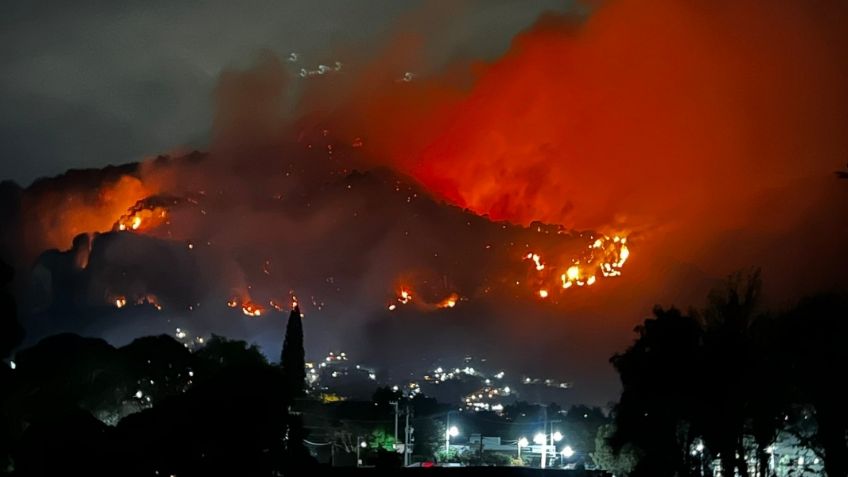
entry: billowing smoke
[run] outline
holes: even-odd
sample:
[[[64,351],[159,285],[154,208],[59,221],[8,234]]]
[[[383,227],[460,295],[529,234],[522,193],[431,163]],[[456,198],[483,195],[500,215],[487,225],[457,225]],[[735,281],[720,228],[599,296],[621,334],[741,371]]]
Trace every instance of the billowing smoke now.
[[[848,154],[848,55],[848,9],[843,2],[712,2],[622,0],[605,2],[587,17],[549,15],[515,39],[509,51],[495,62],[472,65],[471,78],[457,78],[455,66],[440,75],[382,88],[352,86],[352,107],[339,117],[339,124],[355,124],[377,156],[386,158],[450,201],[489,216],[525,224],[537,220],[605,231],[639,232],[647,239],[640,257],[658,265],[659,258],[688,263],[719,276],[738,266],[763,265],[773,281],[786,276],[782,288],[833,286],[832,264],[845,258],[845,187],[831,179]],[[351,111],[366,111],[359,122],[350,121]],[[817,249],[813,254],[786,254],[807,247]]]
[[[217,89],[213,139],[207,152],[165,157],[102,171],[77,171],[21,189],[4,188],[4,255],[35,266],[21,293],[31,340],[61,328],[124,340],[141,333],[187,329],[197,333],[217,332],[258,341],[274,357],[279,346],[283,312],[296,300],[306,312],[307,348],[313,356],[340,347],[385,365],[478,353],[515,370],[554,370],[576,383],[577,398],[601,401],[613,397],[614,383],[605,359],[628,341],[631,327],[656,303],[696,304],[714,280],[741,267],[763,266],[767,288],[781,300],[814,290],[845,288],[848,189],[832,176],[848,155],[848,105],[847,8],[836,2],[698,2],[617,0],[604,3],[586,15],[547,15],[519,36],[502,58],[486,63],[464,58],[434,66],[426,61],[427,34],[401,29],[374,57],[348,56],[302,72],[298,63],[263,52],[252,69],[223,73]]]

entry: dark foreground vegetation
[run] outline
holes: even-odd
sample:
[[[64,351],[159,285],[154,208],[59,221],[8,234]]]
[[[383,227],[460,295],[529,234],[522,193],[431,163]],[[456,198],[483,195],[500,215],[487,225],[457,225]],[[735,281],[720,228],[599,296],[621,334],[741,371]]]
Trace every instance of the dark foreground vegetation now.
[[[810,464],[821,463],[828,477],[848,476],[848,389],[843,381],[848,367],[848,300],[844,295],[828,294],[803,299],[792,308],[778,313],[761,309],[759,272],[735,275],[711,294],[704,311],[655,308],[653,316],[636,329],[639,338],[629,349],[611,359],[622,380],[623,394],[614,411],[616,426],[610,441],[614,449],[639,456],[632,476],[712,475],[716,469],[724,469],[723,475],[774,475],[776,442],[790,440],[795,448],[807,449],[813,456],[796,458],[783,470],[793,476],[816,470]]]
[[[444,455],[444,424],[431,416],[444,416],[446,406],[424,396],[405,398],[384,387],[376,392],[372,403],[326,403],[305,393],[304,355],[300,314],[296,308],[290,316],[280,363],[270,363],[255,346],[214,336],[195,351],[168,336],[144,337],[118,349],[101,340],[66,334],[53,336],[19,352],[1,368],[0,471],[15,475],[302,475],[311,471],[332,475],[479,475],[541,475],[542,470],[511,466],[533,464],[503,455]],[[801,475],[822,466],[828,476],[848,476],[848,393],[843,382],[848,365],[848,301],[844,295],[822,295],[808,298],[779,313],[760,308],[760,280],[757,272],[736,275],[711,294],[704,310],[659,309],[636,330],[638,337],[631,347],[611,360],[622,379],[623,394],[609,416],[596,408],[574,408],[563,413],[570,440],[598,470],[546,471],[566,475],[696,476],[734,473],[743,477],[776,474],[775,443],[787,441],[814,454],[817,468],[795,461],[779,475]],[[389,422],[391,400],[402,400],[414,413],[416,462],[447,460],[502,467],[403,469],[386,424],[381,430],[357,422]],[[502,426],[519,426],[524,415],[534,427],[540,407],[518,402],[481,421],[479,432],[505,433]],[[7,359],[22,338],[10,293],[3,291],[2,354]],[[327,424],[321,439],[346,450],[347,459],[334,453],[331,462],[344,468],[319,464],[309,444],[319,431],[309,417],[317,412]],[[365,439],[360,463],[370,468],[356,468],[360,438]],[[11,280],[11,271],[3,267],[4,282]],[[561,413],[552,406],[544,406],[545,413]],[[570,415],[584,417],[569,424]]]

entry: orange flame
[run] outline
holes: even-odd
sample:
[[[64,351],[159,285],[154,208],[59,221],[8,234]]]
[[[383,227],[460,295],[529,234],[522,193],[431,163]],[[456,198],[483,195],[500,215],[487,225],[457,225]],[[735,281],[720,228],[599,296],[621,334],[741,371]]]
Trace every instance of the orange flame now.
[[[264,308],[252,302],[248,301],[242,305],[242,311],[244,315],[252,317],[258,317],[262,315]]]
[[[439,308],[451,308],[455,307],[459,299],[459,295],[456,293],[452,293],[436,306]]]

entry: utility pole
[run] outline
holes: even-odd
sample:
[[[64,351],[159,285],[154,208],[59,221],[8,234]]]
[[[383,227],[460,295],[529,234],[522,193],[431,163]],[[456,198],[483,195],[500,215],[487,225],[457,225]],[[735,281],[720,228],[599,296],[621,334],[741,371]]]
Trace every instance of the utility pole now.
[[[484,447],[483,437],[483,433],[481,430],[480,437],[479,451],[480,453],[480,465],[483,465]]]
[[[404,467],[409,466],[410,450],[409,446],[410,442],[410,428],[409,424],[410,410],[409,406],[407,404],[405,415],[405,428],[404,451]]]
[[[557,457],[556,448],[554,427],[554,423],[561,423],[561,420],[550,420],[550,432],[549,436],[550,444],[553,454],[553,459],[555,463]]]
[[[397,449],[398,435],[398,401],[389,401],[394,407],[394,448]]]
[[[546,469],[547,453],[547,439],[542,439],[542,446],[541,454],[540,469]],[[544,419],[543,434],[547,432],[547,422],[548,418],[547,407],[546,405],[544,408]]]

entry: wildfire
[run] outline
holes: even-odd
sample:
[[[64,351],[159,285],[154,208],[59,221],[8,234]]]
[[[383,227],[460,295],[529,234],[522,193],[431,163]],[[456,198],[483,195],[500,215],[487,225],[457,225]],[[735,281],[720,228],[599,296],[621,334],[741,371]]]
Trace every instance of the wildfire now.
[[[121,231],[137,231],[150,230],[163,224],[168,222],[169,213],[167,207],[179,204],[183,200],[170,196],[151,196],[138,201],[123,214],[117,221],[113,227],[113,229]],[[193,202],[190,198],[188,201]]]
[[[155,295],[151,294],[137,295],[132,301],[129,301],[126,296],[122,295],[115,296],[109,300],[116,308],[121,309],[130,304],[137,306],[148,305],[154,307],[157,311],[161,311],[163,308]]]
[[[137,209],[138,205],[129,210],[127,214],[121,216],[116,225],[116,228],[121,231],[125,231],[129,230],[136,231],[143,228],[147,229],[155,227],[166,221],[167,215],[167,210],[162,207],[143,208]]]
[[[588,253],[583,256],[573,260],[571,264],[560,268],[559,281],[562,289],[569,289],[573,287],[593,286],[598,280],[598,276],[609,277],[620,276],[622,268],[630,255],[626,237],[616,236],[612,237],[604,236],[595,239],[588,248]],[[546,269],[542,262],[539,254],[530,252],[523,257],[527,260],[532,260],[538,273]],[[545,288],[537,289],[537,293],[540,298],[545,298],[549,297],[549,291]],[[545,281],[548,276],[547,274],[541,274],[540,281]]]
[[[451,308],[455,307],[459,299],[459,295],[456,293],[452,293],[436,306],[439,308]]]
[[[526,259],[531,260],[535,263],[535,267],[537,271],[541,271],[545,269],[545,265],[541,263],[541,259],[540,255],[531,252],[527,254]]]
[[[411,293],[407,290],[405,289],[401,289],[399,299],[398,297],[398,301],[402,304],[406,304],[412,301],[412,297]]]
[[[248,301],[242,305],[242,312],[247,316],[254,317],[260,317],[263,311],[263,308],[256,304],[252,302]]]

